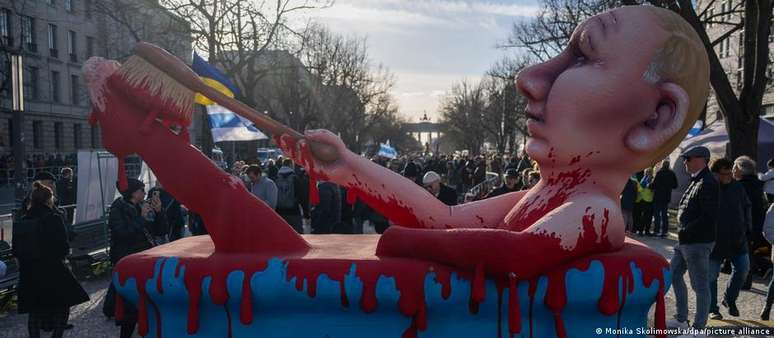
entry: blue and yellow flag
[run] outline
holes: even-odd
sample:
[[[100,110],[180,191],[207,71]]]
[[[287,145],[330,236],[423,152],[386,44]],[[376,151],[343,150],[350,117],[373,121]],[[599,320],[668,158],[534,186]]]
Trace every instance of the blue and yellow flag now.
[[[225,75],[216,68],[208,63],[197,54],[194,53],[193,58],[192,69],[200,78],[204,83],[229,97],[233,98],[239,94],[238,89]],[[206,106],[216,104],[208,98],[198,93],[197,92],[195,99],[195,102]]]
[[[205,105],[208,113],[208,118],[214,142],[231,141],[244,141],[264,139],[268,137],[255,127],[252,122],[217,104],[201,94],[197,93],[195,99],[196,103]],[[209,86],[229,97],[234,97],[239,94],[238,89],[227,77],[216,68],[209,64],[196,54],[194,54],[193,59],[192,70],[199,75],[202,81]]]

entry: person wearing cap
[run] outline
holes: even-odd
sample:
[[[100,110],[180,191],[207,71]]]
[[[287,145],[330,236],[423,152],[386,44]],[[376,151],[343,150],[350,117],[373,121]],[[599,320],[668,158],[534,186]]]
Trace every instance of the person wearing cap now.
[[[520,190],[519,182],[521,177],[518,172],[515,168],[510,168],[505,171],[505,175],[503,184],[499,187],[491,191],[485,198],[489,198]]]
[[[111,204],[107,224],[110,230],[110,261],[114,267],[123,257],[149,249],[155,245],[154,236],[164,236],[168,228],[165,213],[162,212],[162,204],[158,194],[154,195],[149,201],[145,201],[145,184],[137,179],[129,178],[127,182],[127,188],[119,191],[121,195]],[[137,316],[136,309],[128,302],[124,302],[124,319],[116,322],[121,328],[121,337],[131,337],[137,322]],[[109,317],[114,313],[115,301],[115,289],[111,282],[103,308],[103,313]],[[156,213],[151,221],[150,213]]]
[[[709,277],[710,255],[714,247],[719,193],[718,183],[708,168],[710,153],[706,147],[696,146],[681,155],[687,172],[691,174],[691,182],[680,200],[678,210],[678,243],[674,249],[674,254],[670,263],[672,272],[672,283],[676,301],[676,311],[675,318],[668,321],[667,326],[674,328],[688,328],[687,288],[684,279],[684,273],[688,272],[696,301],[696,311],[694,316],[693,327],[700,330],[705,327],[709,315],[711,294]]]
[[[443,203],[449,206],[457,205],[457,194],[455,190],[449,187],[442,183],[440,175],[433,171],[428,171],[424,176],[422,181],[425,188],[426,189]]]

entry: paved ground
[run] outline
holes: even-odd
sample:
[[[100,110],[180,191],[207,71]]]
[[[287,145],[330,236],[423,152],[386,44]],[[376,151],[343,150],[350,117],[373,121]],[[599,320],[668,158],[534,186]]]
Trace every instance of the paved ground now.
[[[80,305],[72,309],[71,322],[76,327],[67,333],[65,337],[79,337],[100,338],[117,337],[118,331],[112,322],[106,320],[101,312],[101,301],[105,292],[108,279],[104,277],[99,279],[83,281],[83,285],[91,296],[91,301]],[[751,327],[774,326],[774,322],[768,322],[754,321],[763,305],[767,286],[759,279],[754,283],[752,291],[743,291],[737,303],[741,313],[740,317],[736,318],[730,317],[725,310],[720,309],[724,316],[734,320],[711,321],[710,326],[747,326]],[[0,313],[0,338],[26,338],[26,315]],[[669,259],[672,255],[672,248],[675,243],[674,239],[666,239],[647,237],[638,237],[637,239],[645,243]],[[674,313],[674,297],[671,291],[667,295],[666,303],[667,309],[667,318],[671,318]],[[721,273],[719,284],[722,288],[727,281],[729,276]],[[695,304],[692,293],[689,305],[692,314]],[[761,336],[742,336],[746,337],[763,337]]]

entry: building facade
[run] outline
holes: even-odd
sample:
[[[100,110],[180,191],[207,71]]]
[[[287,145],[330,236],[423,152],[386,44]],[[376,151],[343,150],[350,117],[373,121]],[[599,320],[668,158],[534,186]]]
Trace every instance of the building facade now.
[[[145,9],[121,12],[122,8],[117,8],[119,0],[0,0],[0,60],[5,76],[0,77],[3,84],[0,88],[0,157],[12,153],[13,141],[11,136],[15,128],[23,128],[26,153],[31,156],[42,155],[69,155],[80,149],[102,148],[99,127],[88,124],[88,117],[91,107],[81,71],[82,64],[91,56],[102,56],[121,60],[128,56],[137,40],[149,40],[171,48],[176,54],[184,56],[184,60],[190,60],[191,40],[186,23],[161,8],[153,1],[128,1],[134,8]],[[13,126],[11,109],[10,82],[7,73],[10,53],[22,55],[24,64],[24,89],[25,105],[23,126]],[[180,28],[174,32],[153,30],[162,22]],[[167,46],[162,42],[175,41]],[[139,29],[132,24],[142,25]]]
[[[698,0],[697,5],[697,11],[704,11],[706,19],[711,18],[712,23],[706,23],[705,27],[709,37],[713,41],[723,36],[732,26],[725,23],[740,23],[742,19],[741,15],[744,11],[743,0]],[[742,91],[744,59],[743,29],[739,29],[718,43],[715,47],[716,53],[737,95]],[[774,79],[774,67],[772,67],[772,47],[774,47],[774,35],[769,35],[769,61],[766,75],[769,79],[769,85],[764,95],[760,115],[774,117]],[[723,118],[723,114],[718,104],[714,91],[711,91],[707,104],[706,125]],[[708,3],[713,6],[707,8]]]

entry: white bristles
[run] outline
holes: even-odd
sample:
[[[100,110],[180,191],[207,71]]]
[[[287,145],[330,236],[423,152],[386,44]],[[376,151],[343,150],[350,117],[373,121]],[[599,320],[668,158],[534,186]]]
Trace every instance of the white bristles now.
[[[184,115],[183,118],[187,120],[191,120],[194,98],[194,92],[179,83],[164,72],[138,56],[133,55],[121,66],[117,73],[131,86],[140,88],[144,87],[149,91],[151,95],[157,96],[166,104],[172,104]]]

